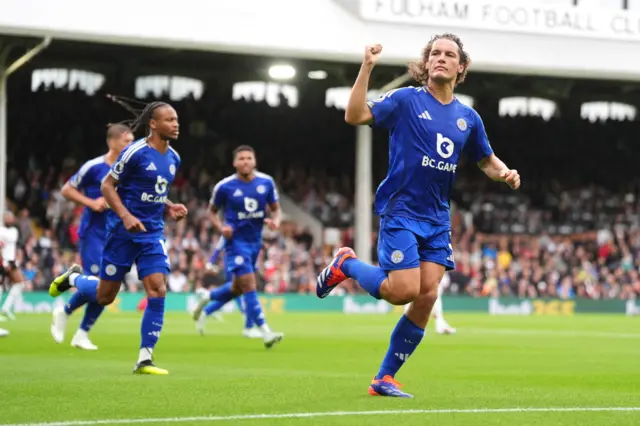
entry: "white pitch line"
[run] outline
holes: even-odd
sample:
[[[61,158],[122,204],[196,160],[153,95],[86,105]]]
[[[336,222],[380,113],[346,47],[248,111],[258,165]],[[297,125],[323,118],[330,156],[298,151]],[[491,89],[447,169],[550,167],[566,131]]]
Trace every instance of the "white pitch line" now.
[[[173,423],[211,421],[256,420],[300,418],[333,417],[358,416],[387,415],[422,414],[484,414],[509,413],[556,412],[640,412],[640,407],[550,407],[548,408],[499,408],[495,409],[489,408],[467,409],[422,409],[363,411],[346,411],[324,412],[296,413],[268,414],[244,415],[182,417],[162,418],[119,419],[101,420],[85,420],[37,423],[0,424],[0,426],[87,426],[107,424],[135,424],[158,423]]]

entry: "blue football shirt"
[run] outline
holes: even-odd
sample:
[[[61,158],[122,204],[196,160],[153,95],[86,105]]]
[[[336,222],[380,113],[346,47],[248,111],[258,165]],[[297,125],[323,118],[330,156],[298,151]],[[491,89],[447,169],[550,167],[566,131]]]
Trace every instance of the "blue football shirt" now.
[[[162,237],[164,230],[164,211],[169,189],[173,181],[181,160],[177,152],[170,146],[164,155],[147,144],[146,138],[130,144],[121,154],[109,172],[112,177],[118,181],[117,190],[124,205],[130,213],[143,223],[147,232],[130,233],[124,227],[122,220],[115,215],[108,215],[107,228],[112,234],[129,237],[135,239],[156,239]]]
[[[477,162],[493,154],[482,120],[476,111],[455,99],[444,106],[423,87],[405,87],[388,92],[379,98],[368,103],[374,117],[374,125],[389,129],[389,167],[387,175],[376,190],[375,203],[376,213],[381,216],[401,216],[443,225],[450,223],[450,197],[460,156],[464,151],[472,161]]]
[[[277,202],[279,198],[276,186],[272,177],[264,173],[256,172],[254,178],[249,182],[243,181],[234,174],[218,182],[213,189],[210,203],[218,209],[224,211],[225,223],[231,226],[234,230],[232,237],[227,243],[231,244],[238,243],[243,243],[259,245],[262,243],[262,233],[264,220],[267,216],[267,206]]]
[[[84,193],[88,198],[95,199],[102,197],[101,189],[100,188],[102,181],[109,171],[111,167],[106,161],[104,155],[95,158],[86,162],[69,180],[70,185],[74,188]],[[84,238],[89,231],[102,235],[106,235],[106,221],[108,211],[102,212],[95,212],[91,209],[85,206],[81,219],[78,232],[79,238]]]

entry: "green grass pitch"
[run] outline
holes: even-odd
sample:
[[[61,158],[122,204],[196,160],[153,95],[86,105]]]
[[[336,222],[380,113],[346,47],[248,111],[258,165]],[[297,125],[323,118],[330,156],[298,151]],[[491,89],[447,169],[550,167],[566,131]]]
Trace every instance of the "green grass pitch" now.
[[[239,314],[227,314],[223,322],[209,321],[207,336],[197,335],[188,314],[168,314],[156,353],[156,365],[170,370],[170,376],[135,376],[130,373],[138,354],[140,315],[105,312],[90,336],[100,349],[93,353],[73,348],[68,344],[81,317],[78,311],[68,325],[66,343],[56,345],[49,334],[50,315],[23,314],[15,321],[0,324],[12,334],[0,340],[0,425],[36,423],[66,425],[131,424],[133,419],[143,419],[136,424],[224,424],[261,426],[274,425],[369,425],[373,424],[432,425],[640,425],[640,317],[585,315],[569,317],[528,317],[451,314],[446,319],[459,330],[457,336],[437,336],[429,326],[425,339],[397,377],[415,399],[394,399],[368,396],[366,387],[379,366],[398,315],[292,314],[271,314],[268,318],[273,329],[285,332],[284,342],[268,351],[260,341],[241,338],[242,319]],[[605,407],[607,411],[585,411]]]

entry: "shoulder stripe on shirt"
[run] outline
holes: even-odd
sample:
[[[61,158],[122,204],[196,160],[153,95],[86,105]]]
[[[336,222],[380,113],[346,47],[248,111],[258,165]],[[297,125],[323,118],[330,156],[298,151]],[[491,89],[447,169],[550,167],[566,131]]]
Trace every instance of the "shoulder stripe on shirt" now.
[[[122,163],[127,163],[131,158],[135,152],[136,152],[145,146],[146,146],[146,142],[143,138],[142,140],[133,143],[130,147],[125,153],[122,158]]]
[[[236,175],[234,174],[220,180],[213,188],[212,195],[210,200],[210,204],[213,205],[215,198],[215,197],[221,186],[235,179]]]
[[[169,144],[169,149],[177,156],[178,160],[181,160],[181,158],[177,151],[172,147]]]
[[[96,165],[101,164],[105,162],[104,155],[90,160],[83,164],[79,170],[76,175],[76,179],[70,180],[70,184],[75,188],[81,184],[87,172]]]

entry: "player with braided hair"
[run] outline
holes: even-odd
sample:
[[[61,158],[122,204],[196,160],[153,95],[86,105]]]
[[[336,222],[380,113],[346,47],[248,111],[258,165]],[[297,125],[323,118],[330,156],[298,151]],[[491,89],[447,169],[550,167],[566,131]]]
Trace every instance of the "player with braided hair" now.
[[[170,264],[163,234],[165,214],[175,220],[184,219],[188,212],[184,205],[171,203],[166,196],[181,161],[179,154],[169,145],[179,137],[179,125],[177,113],[171,105],[163,102],[151,102],[140,111],[136,110],[123,98],[111,96],[110,98],[137,115],[130,125],[134,132],[144,124],[147,131],[145,137],[131,144],[122,152],[101,184],[101,192],[113,212],[107,219],[108,236],[101,259],[98,278],[82,274],[82,269],[75,265],[53,281],[49,291],[52,296],[57,296],[73,286],[90,300],[94,300],[101,305],[109,305],[115,300],[122,280],[135,261],[146,292],[148,302],[142,320],[139,358],[133,370],[135,374],[167,375],[169,371],[157,367],[152,363],[153,351],[161,333],[164,320],[165,298]]]

